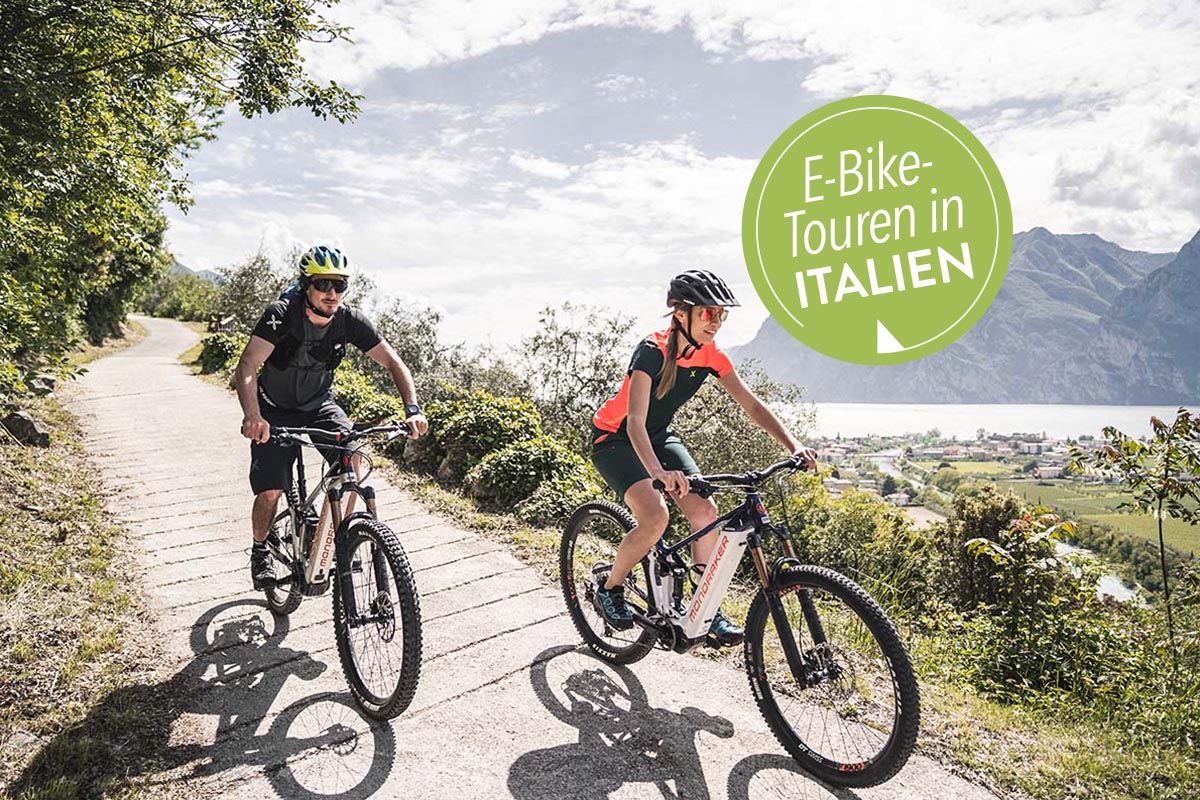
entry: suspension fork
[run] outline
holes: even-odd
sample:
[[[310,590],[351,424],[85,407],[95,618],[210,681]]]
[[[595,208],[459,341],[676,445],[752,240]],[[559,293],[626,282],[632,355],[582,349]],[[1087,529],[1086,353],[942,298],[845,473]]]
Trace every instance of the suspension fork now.
[[[750,536],[749,547],[762,587],[765,598],[792,676],[799,686],[803,687],[808,685],[806,668],[781,599],[771,578],[763,556],[761,535],[757,531]],[[805,615],[807,621],[808,615],[806,610]]]
[[[348,528],[344,531],[341,501],[344,491],[340,486],[329,490],[327,494],[327,504],[331,513],[335,542],[335,579],[338,581],[345,615],[352,622],[358,618],[357,600],[353,588],[352,566],[347,538]]]
[[[378,546],[372,547],[372,564],[376,581],[377,593],[390,594],[389,568],[382,547]],[[376,506],[376,497],[374,488],[370,486],[360,486],[357,491],[362,496],[371,518],[377,519]]]

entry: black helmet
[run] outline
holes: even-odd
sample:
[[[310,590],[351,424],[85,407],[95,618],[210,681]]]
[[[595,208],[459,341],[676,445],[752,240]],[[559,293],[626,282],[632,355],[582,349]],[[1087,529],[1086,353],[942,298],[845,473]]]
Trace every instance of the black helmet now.
[[[666,304],[673,306],[678,303],[694,306],[720,306],[724,307],[741,306],[723,280],[708,270],[690,270],[672,278]]]

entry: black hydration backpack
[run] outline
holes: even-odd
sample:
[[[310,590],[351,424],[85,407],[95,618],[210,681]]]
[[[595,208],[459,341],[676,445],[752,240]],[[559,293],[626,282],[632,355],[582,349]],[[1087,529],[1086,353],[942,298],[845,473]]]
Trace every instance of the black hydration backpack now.
[[[306,316],[304,312],[304,297],[299,294],[293,294],[290,298],[284,316],[285,327],[283,334],[266,362],[277,369],[283,370],[292,366],[292,360],[297,350],[304,341],[304,324]],[[310,350],[310,355],[319,361],[325,362],[326,371],[333,372],[345,357],[348,334],[346,322],[347,312],[346,307],[339,307],[330,322],[329,327],[321,342]]]

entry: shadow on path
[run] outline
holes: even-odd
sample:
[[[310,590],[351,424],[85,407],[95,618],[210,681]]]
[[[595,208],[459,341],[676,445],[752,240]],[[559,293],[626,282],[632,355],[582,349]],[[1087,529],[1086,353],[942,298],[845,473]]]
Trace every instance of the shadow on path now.
[[[644,687],[629,668],[609,664],[577,646],[557,646],[537,655],[530,677],[535,695],[556,719],[579,730],[579,742],[526,752],[510,766],[507,788],[517,800],[548,800],[552,798],[601,798],[613,795],[707,800],[712,794],[706,780],[697,743],[698,734],[707,733],[725,739],[735,735],[733,723],[690,706],[677,712],[651,707]],[[787,797],[791,800],[858,800],[860,796],[848,790],[827,787],[802,770],[787,754],[750,754],[732,767],[724,789],[729,800]]]
[[[860,796],[850,789],[828,787],[800,768],[790,756],[783,754],[759,754],[745,757],[734,766],[730,773],[727,784],[727,800],[756,800],[760,798],[788,798],[792,800],[859,800]]]
[[[626,784],[652,784],[643,795],[667,798],[710,798],[696,746],[696,735],[704,731],[725,739],[735,735],[732,723],[689,706],[678,713],[649,706],[644,687],[628,668],[612,666],[570,645],[547,649],[537,657],[531,675],[532,688],[542,704],[559,720],[580,730],[579,743],[528,752],[511,765],[507,787],[517,800],[574,797],[607,797]]]
[[[345,693],[318,693],[295,701],[277,714],[264,734],[257,731],[289,677],[312,682],[328,669],[325,664],[281,644],[288,631],[288,619],[273,616],[261,601],[237,600],[220,604],[203,613],[192,628],[191,645],[196,657],[166,682],[127,686],[110,692],[92,708],[87,717],[47,743],[8,791],[12,795],[95,796],[118,793],[139,777],[178,771],[151,781],[163,783],[215,777],[229,770],[261,765],[276,792],[287,798],[357,798],[370,796],[382,786],[391,770],[395,744],[390,726],[369,725]],[[173,730],[177,739],[188,739],[180,724],[183,715],[196,716],[206,730],[215,716],[216,728],[212,744],[171,743]]]

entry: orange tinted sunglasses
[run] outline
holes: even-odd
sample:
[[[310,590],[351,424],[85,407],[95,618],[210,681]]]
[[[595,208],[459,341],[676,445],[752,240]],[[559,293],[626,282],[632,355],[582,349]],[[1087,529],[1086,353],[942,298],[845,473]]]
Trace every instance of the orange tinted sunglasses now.
[[[716,306],[704,306],[698,308],[700,320],[704,322],[715,321],[723,322],[727,319],[729,312],[727,308]]]

